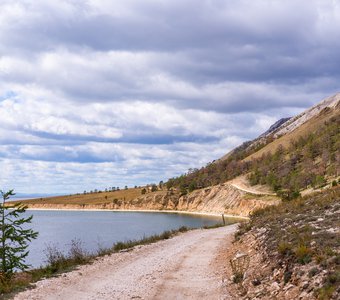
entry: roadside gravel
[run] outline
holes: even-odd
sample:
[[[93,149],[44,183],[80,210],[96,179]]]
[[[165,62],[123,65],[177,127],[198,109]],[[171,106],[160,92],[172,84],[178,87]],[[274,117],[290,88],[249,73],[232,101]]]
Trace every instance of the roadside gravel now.
[[[205,230],[200,229],[181,234],[173,238],[148,245],[135,247],[132,251],[117,253],[96,259],[92,264],[81,266],[76,270],[63,274],[58,277],[47,279],[37,282],[36,288],[17,294],[14,299],[18,300],[63,299],[74,300],[85,299],[89,300],[108,299],[229,299],[223,278],[224,274],[223,266],[219,260],[222,249],[226,249],[231,242],[237,225]]]

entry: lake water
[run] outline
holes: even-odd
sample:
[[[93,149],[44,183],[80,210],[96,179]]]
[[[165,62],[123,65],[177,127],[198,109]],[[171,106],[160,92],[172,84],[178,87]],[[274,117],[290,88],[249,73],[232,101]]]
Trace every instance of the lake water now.
[[[94,211],[56,211],[30,210],[25,213],[34,217],[30,227],[39,232],[38,238],[32,242],[29,249],[30,253],[26,261],[34,267],[38,267],[45,264],[46,257],[44,253],[48,245],[55,246],[66,254],[70,247],[71,241],[77,239],[81,241],[83,248],[92,253],[98,250],[99,246],[104,247],[111,247],[115,242],[142,238],[144,236],[148,236],[161,233],[166,230],[176,229],[182,226],[186,226],[192,228],[196,228],[213,225],[217,223],[221,223],[221,218],[196,215],[164,213],[138,212]],[[236,219],[231,219],[230,223]]]

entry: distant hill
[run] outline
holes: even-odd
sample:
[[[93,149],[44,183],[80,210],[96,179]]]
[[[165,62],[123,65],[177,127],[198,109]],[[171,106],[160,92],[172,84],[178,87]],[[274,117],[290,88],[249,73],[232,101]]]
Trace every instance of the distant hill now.
[[[246,193],[250,191],[254,196],[259,187],[272,189],[265,194],[270,195],[271,201],[275,201],[272,196],[276,194],[282,198],[293,198],[309,191],[331,184],[338,184],[340,172],[340,121],[340,93],[324,100],[311,108],[296,116],[279,120],[264,133],[254,140],[244,143],[221,158],[199,169],[195,169],[178,177],[170,178],[164,185],[161,190],[153,194],[144,194],[140,188],[112,192],[90,193],[57,197],[46,197],[25,202],[26,204],[67,205],[71,204],[79,207],[91,205],[98,205],[102,208],[127,209],[185,209],[198,210],[192,206],[192,197],[201,198],[204,204],[207,197],[206,192],[208,188],[228,182],[225,188],[214,188],[209,190],[222,194],[221,199],[236,189],[238,193]],[[245,215],[256,209],[257,205],[251,207],[223,208],[220,202],[213,207],[209,207],[212,212],[217,206],[219,211],[236,214],[240,211],[246,211]],[[210,204],[206,203],[208,206],[200,207],[200,211],[207,210]],[[236,205],[241,205],[241,198],[246,201],[240,196]],[[209,195],[210,199],[215,199],[213,195]]]
[[[337,180],[340,173],[340,157],[338,149],[340,149],[340,93],[328,98],[294,117],[280,120],[270,127],[268,131],[251,141],[246,142],[221,158],[202,168],[175,178],[171,178],[167,183],[167,187],[177,187],[184,193],[190,192],[196,189],[222,183],[241,175],[247,175],[252,184],[260,183],[269,185],[276,192],[286,192],[298,194],[301,190],[324,185],[330,180]]]

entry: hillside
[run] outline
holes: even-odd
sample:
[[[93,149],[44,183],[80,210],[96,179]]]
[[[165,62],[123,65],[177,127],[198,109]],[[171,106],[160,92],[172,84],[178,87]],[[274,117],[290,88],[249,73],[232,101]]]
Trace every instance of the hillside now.
[[[177,191],[162,191],[152,192],[142,195],[140,190],[136,190],[106,193],[83,195],[78,195],[37,199],[25,201],[29,208],[48,209],[99,209],[122,210],[146,210],[190,212],[212,214],[224,214],[245,217],[256,210],[270,205],[279,204],[279,199],[272,194],[268,194],[264,191],[260,192],[256,192],[252,189],[246,191],[232,183],[227,183],[199,190],[197,190],[188,195],[182,195]]]
[[[223,251],[221,261],[225,271],[223,283],[227,286],[232,299],[339,299],[340,293],[340,222],[340,201],[340,94],[328,98],[297,116],[278,121],[267,131],[256,139],[245,143],[223,157],[200,169],[196,169],[178,177],[169,179],[158,191],[142,193],[142,189],[130,189],[112,192],[84,194],[30,200],[25,202],[30,208],[85,209],[94,209],[180,211],[249,216],[249,222],[243,222],[236,233],[234,242]],[[248,257],[249,266],[244,267],[246,272],[235,272],[228,262],[239,257]],[[194,260],[193,256],[185,255]]]
[[[96,192],[81,194],[76,194],[61,196],[49,197],[33,199],[25,200],[25,204],[29,206],[33,204],[63,205],[72,204],[78,207],[85,205],[102,205],[109,204],[115,201],[124,200],[129,201],[141,195],[142,188],[132,188],[128,189],[118,190],[106,192]]]
[[[278,198],[274,197],[275,194],[284,199],[290,199],[306,193],[338,182],[340,171],[340,155],[338,150],[340,146],[340,93],[324,100],[316,105],[295,117],[279,120],[266,132],[253,141],[246,142],[222,158],[200,169],[196,169],[188,173],[175,178],[170,178],[159,191],[142,195],[142,189],[130,189],[111,192],[92,193],[37,199],[24,202],[31,207],[60,208],[70,208],[127,209],[178,210],[233,214],[245,216],[258,208],[278,202]],[[270,198],[265,200],[255,191],[260,187]],[[210,192],[208,197],[206,193],[207,188]]]
[[[280,126],[276,127],[253,141],[246,142],[222,158],[204,167],[178,177],[169,179],[167,183],[167,187],[177,187],[184,194],[198,188],[202,188],[222,183],[241,175],[247,175],[252,184],[268,184],[274,192],[288,194],[288,196],[297,195],[304,189],[321,187],[334,180],[338,180],[340,172],[340,157],[338,149],[340,148],[340,93],[325,100],[297,116],[284,121]]]
[[[250,263],[245,277],[241,285],[231,285],[234,299],[339,299],[340,295],[340,195],[340,187],[334,187],[324,191],[312,194],[296,200],[285,202],[275,207],[268,207],[253,214],[249,223],[242,224],[236,236],[236,240],[230,250],[225,256],[226,261],[232,259],[236,253],[244,253],[250,256]],[[229,277],[233,275],[230,269],[226,269]]]

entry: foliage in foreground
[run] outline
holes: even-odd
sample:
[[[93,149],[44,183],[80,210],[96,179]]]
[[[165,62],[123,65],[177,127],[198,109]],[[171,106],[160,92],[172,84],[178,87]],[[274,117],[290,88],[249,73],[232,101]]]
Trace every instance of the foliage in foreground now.
[[[14,195],[13,190],[6,192],[0,191],[2,198],[2,203],[0,203],[0,292],[6,289],[10,282],[16,271],[20,270],[23,271],[30,267],[24,262],[29,252],[27,249],[30,242],[38,236],[38,233],[26,227],[31,221],[33,216],[27,217],[20,216],[25,212],[26,207],[19,204],[10,205],[6,202],[10,197]]]

